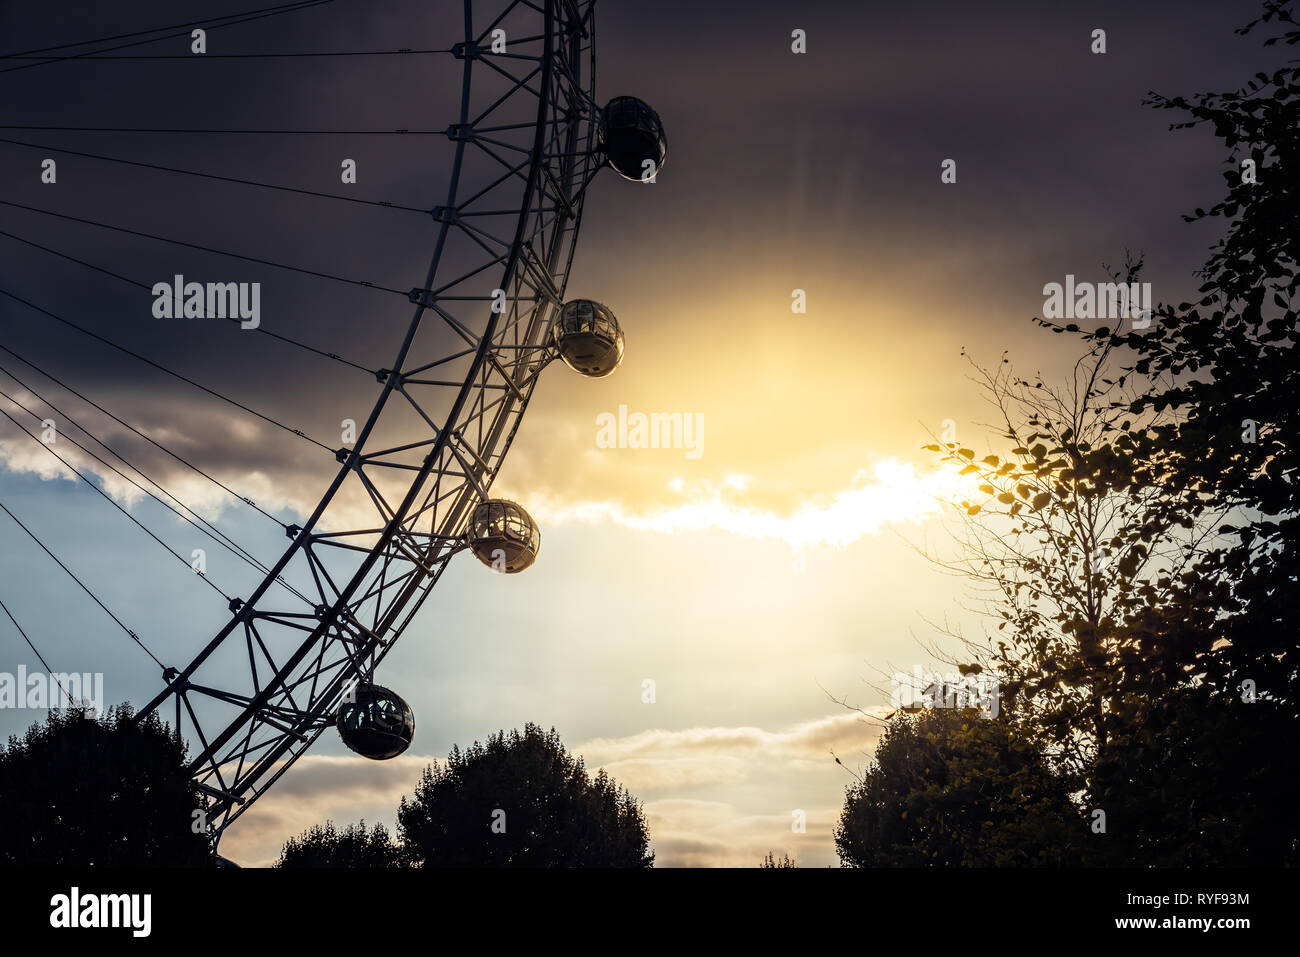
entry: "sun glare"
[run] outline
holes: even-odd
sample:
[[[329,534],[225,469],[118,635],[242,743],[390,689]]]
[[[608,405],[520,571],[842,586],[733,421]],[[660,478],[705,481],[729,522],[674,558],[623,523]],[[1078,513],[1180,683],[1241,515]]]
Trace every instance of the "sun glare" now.
[[[610,522],[637,530],[664,533],[716,530],[752,538],[782,540],[796,547],[824,545],[845,546],[880,530],[885,523],[917,523],[936,516],[945,504],[971,494],[973,484],[953,468],[943,467],[920,473],[914,465],[890,458],[856,474],[848,489],[807,500],[786,514],[748,504],[743,493],[763,483],[751,475],[727,474],[719,486],[707,482],[692,487],[678,478],[669,484],[670,490],[683,500],[636,509],[616,500],[590,501],[539,508],[538,515],[544,522]]]

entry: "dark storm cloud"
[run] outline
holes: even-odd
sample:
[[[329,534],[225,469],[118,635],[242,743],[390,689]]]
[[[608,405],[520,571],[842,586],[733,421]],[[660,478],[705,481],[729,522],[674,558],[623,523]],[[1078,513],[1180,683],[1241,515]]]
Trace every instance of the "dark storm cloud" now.
[[[335,448],[344,418],[364,422],[379,387],[370,371],[388,365],[411,314],[404,292],[423,283],[437,225],[424,213],[337,202],[114,164],[62,152],[58,148],[429,209],[445,200],[451,146],[445,137],[127,134],[23,130],[1,134],[40,149],[0,143],[0,199],[397,290],[379,291],[128,235],[12,207],[0,207],[4,230],[133,281],[141,287],[1,236],[0,287]],[[325,130],[444,129],[459,103],[459,63],[446,55],[238,60],[216,59],[223,52],[395,50],[402,47],[445,48],[456,36],[460,9],[451,5],[337,3],[309,12],[209,31],[210,60],[69,62],[10,73],[6,125]],[[5,345],[101,403],[114,396],[116,412],[152,434],[166,428],[202,465],[237,470],[246,453],[261,455],[257,467],[296,488],[311,456],[330,472],[334,459],[276,428],[7,298],[0,305]],[[364,367],[355,370],[221,321],[158,320],[149,288],[178,274],[198,282],[260,282],[263,328],[337,354]],[[247,5],[140,3],[110,16],[93,4],[58,22],[37,11],[6,10],[3,33],[8,49],[26,49],[243,8]],[[187,53],[189,39],[181,38],[118,52]],[[50,382],[6,354],[0,362],[57,395]],[[58,160],[58,185],[39,183],[39,161],[48,155]],[[358,162],[358,185],[345,188],[338,179],[343,158]],[[143,461],[152,471],[176,468],[162,453],[145,448]],[[470,183],[498,174],[487,167],[466,174]]]
[[[1257,41],[1233,38],[1230,31],[1254,15],[1257,3],[1236,3],[1134,5],[1117,3],[1031,4],[896,3],[777,5],[707,5],[612,6],[603,12],[603,37],[619,46],[619,58],[600,75],[606,90],[633,88],[655,75],[654,98],[673,134],[671,159],[655,215],[674,236],[718,250],[722,268],[735,268],[726,253],[735,247],[763,257],[823,258],[837,249],[869,271],[897,261],[928,264],[951,249],[985,251],[999,279],[1058,272],[1068,262],[1095,269],[1098,255],[1120,256],[1124,246],[1159,240],[1162,259],[1197,251],[1203,242],[1176,217],[1220,188],[1207,138],[1164,131],[1170,119],[1139,106],[1149,88],[1181,92],[1242,82],[1262,57]],[[950,156],[959,162],[959,187],[938,189],[939,162]],[[789,33],[794,26],[808,30],[808,54],[789,54]],[[1109,53],[1089,53],[1090,32],[1107,29]],[[599,206],[593,219],[615,215]],[[928,278],[943,293],[942,275]]]
[[[648,284],[713,274],[743,289],[767,281],[786,290],[811,271],[888,276],[915,303],[918,330],[943,306],[967,308],[969,327],[936,330],[954,343],[1016,335],[1041,301],[1041,284],[1120,262],[1125,247],[1146,248],[1156,289],[1184,288],[1207,236],[1182,224],[1177,214],[1218,196],[1217,157],[1205,135],[1166,133],[1167,120],[1138,105],[1148,88],[1182,92],[1237,83],[1260,65],[1257,43],[1230,35],[1256,8],[1244,2],[1186,5],[892,3],[602,3],[597,82],[603,97],[627,91],[650,98],[669,126],[672,152],[661,185],[590,205],[578,262],[588,279]],[[3,74],[6,124],[285,129],[441,129],[454,119],[460,79],[452,58],[413,56],[66,63]],[[0,143],[2,199],[405,290],[422,283],[435,229],[428,216],[241,187]],[[334,446],[342,418],[363,419],[378,389],[373,377],[224,324],[157,320],[148,292],[0,236],[0,282],[3,287]],[[450,144],[442,137],[123,135],[0,130],[9,139],[427,208],[443,201]],[[149,285],[183,272],[189,280],[262,282],[265,326],[377,369],[388,363],[411,309],[402,297],[134,238],[2,206],[0,228]],[[296,488],[331,470],[330,457],[207,396],[5,299],[0,304],[4,342],[95,396],[112,396],[145,427],[169,430],[208,466],[253,468]],[[314,9],[209,32],[209,52],[334,51],[445,47],[460,33],[459,4],[337,2]],[[0,11],[5,49],[20,50],[239,10],[242,4],[140,2],[127,8],[79,4]],[[59,185],[41,186],[37,162],[46,155],[59,159]],[[341,187],[337,171],[344,156],[359,162],[359,185]],[[957,159],[958,186],[938,186],[939,162]],[[187,52],[181,38],[119,52]],[[789,53],[793,28],[807,30],[808,54]],[[1107,30],[1108,53],[1089,53],[1092,29]],[[696,312],[670,309],[668,323],[697,324]],[[151,467],[167,472],[175,464],[141,449]]]

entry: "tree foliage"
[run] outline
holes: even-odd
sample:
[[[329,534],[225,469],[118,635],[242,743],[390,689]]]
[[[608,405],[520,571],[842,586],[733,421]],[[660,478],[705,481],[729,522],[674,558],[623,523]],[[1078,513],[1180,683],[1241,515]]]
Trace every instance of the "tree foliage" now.
[[[939,562],[976,584],[979,601],[974,608],[996,624],[989,638],[962,639],[962,655],[984,663],[1001,677],[1003,705],[1034,721],[1023,728],[1042,738],[1058,769],[1082,786],[1084,770],[1111,734],[1114,701],[1151,698],[1186,680],[1172,651],[1187,652],[1187,641],[1203,652],[1213,640],[1204,633],[1214,605],[1204,600],[1198,610],[1186,606],[1176,586],[1208,552],[1208,541],[1225,512],[1202,506],[1189,508],[1187,497],[1151,477],[1135,449],[1132,431],[1164,423],[1160,412],[1137,417],[1128,407],[1140,389],[1131,373],[1114,371],[1113,345],[1099,344],[1086,351],[1063,386],[1018,376],[1006,357],[992,371],[973,364],[976,379],[998,418],[990,427],[1010,445],[1005,454],[982,457],[954,443],[928,446],[976,480],[982,500],[961,503],[958,558]],[[1164,641],[1172,620],[1183,620],[1187,639],[1179,647]]]
[[[413,860],[426,867],[650,867],[655,856],[648,851],[648,829],[639,803],[601,771],[593,777],[587,773],[583,761],[568,754],[554,729],[546,733],[530,722],[523,731],[500,732],[464,750],[454,747],[446,763],[426,768],[412,798],[403,798],[398,813],[399,833]]]
[[[210,866],[214,861],[205,827],[194,816],[204,806],[186,768],[185,751],[154,714],[139,722],[128,705],[121,705],[98,717],[81,710],[51,711],[43,724],[33,724],[23,737],[12,736],[0,755],[0,864],[9,867],[163,867]]]
[[[850,787],[834,838],[841,862],[850,867],[995,866],[1051,866],[1075,862],[1083,828],[1081,817],[1042,751],[1006,718],[983,718],[976,709],[938,709],[892,718],[878,744],[873,763],[860,782]]]
[[[373,829],[367,829],[364,821],[339,830],[331,820],[322,825],[314,825],[300,835],[287,841],[275,866],[281,868],[386,868],[401,867],[405,862],[405,856],[401,847],[382,824],[376,824]]]
[[[1007,362],[976,374],[999,417],[992,430],[1008,442],[1006,452],[978,459],[973,449],[953,443],[929,447],[977,479],[983,498],[963,503],[959,558],[948,564],[988,590],[981,605],[997,625],[986,636],[962,637],[961,653],[1004,676],[1003,708],[1014,712],[1008,744],[1042,752],[1046,764],[1024,766],[1044,797],[1066,791],[1089,820],[1103,810],[1106,828],[1078,828],[1064,845],[1077,863],[1160,866],[1293,865],[1300,861],[1300,819],[1293,811],[1296,777],[1285,752],[1300,723],[1300,456],[1300,363],[1296,360],[1300,329],[1300,69],[1292,62],[1227,93],[1147,97],[1149,106],[1183,115],[1171,128],[1208,127],[1223,145],[1226,196],[1184,218],[1222,222],[1223,232],[1200,271],[1197,301],[1159,304],[1148,328],[1095,328],[1035,320],[1056,333],[1080,336],[1086,351],[1071,380],[1059,387],[1015,376]],[[929,859],[962,864],[982,825],[953,809],[935,819],[950,762],[973,746],[945,714],[892,721],[876,766],[850,795],[836,840],[847,863],[920,863],[905,847],[916,841]],[[1291,0],[1265,0],[1262,14],[1238,33],[1270,32],[1264,46],[1300,44]],[[957,786],[959,806],[988,796],[1012,769],[993,766],[974,794]],[[917,801],[928,825],[906,824]],[[1130,262],[1123,282],[1138,279],[1141,261]]]
[[[1300,606],[1296,599],[1300,562],[1300,364],[1296,360],[1300,248],[1300,69],[1292,65],[1257,75],[1239,90],[1186,97],[1151,94],[1150,106],[1184,115],[1171,129],[1208,126],[1224,146],[1224,198],[1184,218],[1223,222],[1223,232],[1199,274],[1198,300],[1159,306],[1152,328],[1140,334],[1105,329],[1082,334],[1089,342],[1124,348],[1131,373],[1145,377],[1151,386],[1127,406],[1134,415],[1170,412],[1163,424],[1127,434],[1151,481],[1181,493],[1175,502],[1179,519],[1187,524],[1211,509],[1221,517],[1211,547],[1170,587],[1170,606],[1182,614],[1153,615],[1146,659],[1183,680],[1169,694],[1122,702],[1117,731],[1099,758],[1092,796],[1132,812],[1126,849],[1110,856],[1165,864],[1202,863],[1270,865],[1300,863],[1300,823],[1292,808],[1297,775],[1279,753],[1300,729]],[[1267,0],[1261,16],[1237,32],[1271,31],[1264,45],[1300,43],[1291,3]]]

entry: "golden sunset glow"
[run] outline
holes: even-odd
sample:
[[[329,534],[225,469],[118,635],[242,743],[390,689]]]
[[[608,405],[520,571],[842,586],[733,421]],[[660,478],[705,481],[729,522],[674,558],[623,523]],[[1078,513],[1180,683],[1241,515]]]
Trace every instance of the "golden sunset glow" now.
[[[889,458],[857,473],[848,489],[810,499],[785,513],[749,504],[745,495],[756,483],[752,476],[732,472],[718,484],[703,480],[691,484],[681,479],[671,480],[662,505],[634,509],[616,500],[559,503],[533,508],[542,522],[612,523],[640,531],[664,533],[717,531],[751,538],[782,540],[796,547],[826,545],[845,546],[880,530],[883,525],[921,522],[938,514],[944,504],[970,494],[973,485],[951,468],[936,468],[924,473],[911,464]]]

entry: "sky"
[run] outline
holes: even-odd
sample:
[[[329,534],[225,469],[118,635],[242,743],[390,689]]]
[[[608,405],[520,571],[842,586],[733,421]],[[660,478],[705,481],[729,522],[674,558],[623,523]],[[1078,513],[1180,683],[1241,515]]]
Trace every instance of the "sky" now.
[[[605,171],[590,188],[568,294],[608,303],[627,333],[626,360],[612,377],[588,381],[556,364],[544,374],[493,493],[519,500],[541,524],[544,544],[537,563],[520,576],[492,575],[466,555],[458,557],[377,675],[414,707],[418,729],[410,751],[391,762],[366,762],[328,733],[223,837],[222,854],[246,866],[272,863],[285,839],[324,819],[389,823],[426,764],[501,728],[552,725],[592,769],[602,766],[644,802],[659,866],[755,866],[769,850],[813,867],[836,863],[831,833],[847,786],[866,765],[879,734],[883,675],[928,664],[938,622],[976,630],[964,582],[939,573],[922,552],[946,547],[945,504],[965,487],[921,448],[950,421],[960,441],[983,454],[1001,448],[964,356],[1061,377],[1079,344],[1035,328],[1047,282],[1098,280],[1140,250],[1157,301],[1188,299],[1214,231],[1180,217],[1221,197],[1225,161],[1207,130],[1168,131],[1173,118],[1142,106],[1143,95],[1235,88],[1283,56],[1232,32],[1256,14],[1255,2],[1002,4],[600,2],[597,11],[597,99],[636,94],[659,111],[669,135],[668,161],[652,185],[626,182]],[[370,57],[76,61],[1,73],[0,199],[406,290],[422,283],[436,226],[426,214],[270,192],[57,153],[68,149],[430,209],[446,195],[448,141],[421,135],[128,134],[6,128],[17,125],[343,131],[444,128],[456,118],[459,68],[444,54]],[[0,234],[0,286],[299,429],[326,438],[370,410],[375,378],[227,326],[155,319],[143,290]],[[310,512],[335,470],[333,456],[0,296],[0,340],[286,521]],[[226,620],[225,604],[7,419],[0,420],[0,498],[169,664],[182,665]],[[179,273],[263,284],[265,325],[377,369],[391,360],[411,312],[406,298],[116,233],[5,205],[0,230],[147,284]],[[144,704],[161,686],[157,667],[8,519],[0,515],[0,595],[55,669],[104,673],[106,699]],[[208,53],[442,49],[458,38],[459,3],[335,0],[315,8],[210,32]],[[283,548],[283,532],[8,356],[0,354],[0,389],[37,411],[44,399],[86,421],[264,561]],[[240,2],[8,3],[0,11],[4,51],[22,51],[242,10]],[[677,413],[699,425],[691,449],[605,448],[598,422],[620,411]],[[188,556],[195,532],[88,462],[108,494]],[[39,664],[10,623],[0,618],[0,672]],[[29,709],[0,709],[0,734],[16,733],[40,716]],[[214,558],[211,575],[249,589],[250,577]],[[185,37],[122,52],[188,53]],[[58,156],[58,183],[40,183],[40,159]],[[339,185],[341,159],[357,160],[358,184]],[[807,53],[791,52],[793,30],[806,31]],[[1091,53],[1094,29],[1106,30],[1106,53]],[[940,181],[946,159],[956,160],[956,182]]]

